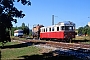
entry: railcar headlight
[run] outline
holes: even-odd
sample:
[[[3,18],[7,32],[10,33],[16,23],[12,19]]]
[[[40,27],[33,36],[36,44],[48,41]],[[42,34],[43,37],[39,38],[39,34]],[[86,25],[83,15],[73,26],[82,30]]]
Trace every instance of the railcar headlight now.
[[[63,33],[66,34],[66,33],[67,32]]]
[[[74,37],[74,35],[71,36]]]
[[[68,36],[66,35],[63,37],[66,38]]]

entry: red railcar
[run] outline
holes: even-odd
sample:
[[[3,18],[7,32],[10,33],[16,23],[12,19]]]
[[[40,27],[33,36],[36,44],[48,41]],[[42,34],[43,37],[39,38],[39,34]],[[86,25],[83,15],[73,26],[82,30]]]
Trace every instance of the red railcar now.
[[[50,26],[46,27],[41,27],[40,30],[40,39],[56,39],[69,41],[73,39],[71,38],[75,38],[76,33],[75,30],[75,23],[68,21],[66,22],[61,22],[55,25]]]

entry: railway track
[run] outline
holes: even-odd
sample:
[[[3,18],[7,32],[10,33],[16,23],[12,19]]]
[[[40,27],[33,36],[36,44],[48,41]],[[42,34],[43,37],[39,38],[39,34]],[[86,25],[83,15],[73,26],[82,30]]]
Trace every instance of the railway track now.
[[[62,42],[50,41],[34,40],[23,40],[23,42],[27,42],[34,43],[34,46],[40,47],[48,49],[52,49],[52,51],[56,52],[56,53],[68,56],[73,56],[82,60],[90,60],[90,45],[88,44],[72,43],[66,43]]]

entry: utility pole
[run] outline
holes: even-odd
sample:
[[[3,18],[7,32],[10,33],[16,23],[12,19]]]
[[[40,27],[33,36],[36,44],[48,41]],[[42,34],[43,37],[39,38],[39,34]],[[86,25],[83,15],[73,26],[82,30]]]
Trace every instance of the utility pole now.
[[[29,27],[29,22],[28,24],[28,29]]]
[[[28,24],[28,30],[29,28],[29,22]],[[30,34],[30,31],[29,32]]]
[[[54,15],[52,15],[52,25],[54,25]]]

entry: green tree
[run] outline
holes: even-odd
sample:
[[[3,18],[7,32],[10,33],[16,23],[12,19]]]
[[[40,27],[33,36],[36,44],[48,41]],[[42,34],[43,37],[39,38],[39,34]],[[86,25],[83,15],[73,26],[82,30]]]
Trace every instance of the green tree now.
[[[21,23],[23,24],[19,27],[15,26],[17,27],[12,27],[11,30],[11,36],[15,35],[14,34],[14,31],[20,29],[22,29],[24,34],[27,35],[29,35],[29,30],[28,26],[25,26],[25,23]]]
[[[24,31],[24,34],[29,35],[29,28],[26,26],[23,31]]]
[[[25,27],[25,23],[22,23],[22,26],[21,26],[23,30],[24,30],[26,26]]]
[[[90,37],[90,27],[88,27],[87,33]]]
[[[22,23],[21,29],[22,27],[23,32],[25,35],[29,35],[29,28],[24,24],[26,23]]]
[[[85,28],[89,28],[89,26],[87,25],[85,26],[83,27]]]
[[[87,35],[89,26],[88,25],[84,26],[84,27],[82,31],[85,36]]]
[[[16,26],[17,27],[12,27],[11,30],[11,36],[14,36],[14,31],[18,29],[20,29],[20,28]]]
[[[79,27],[78,32],[80,34],[84,34],[85,36],[88,35],[90,36],[90,27],[87,25],[83,27]]]
[[[20,3],[24,5],[28,4],[26,5],[31,5],[31,2],[27,0],[0,0],[0,42],[5,43],[9,41],[10,41],[9,29],[10,31],[13,25],[12,26],[12,22],[13,22],[17,23],[17,19],[15,18],[22,18],[26,15],[22,13],[24,11],[19,10],[15,7],[14,2],[22,2]],[[6,30],[7,28],[8,30],[9,31]],[[8,36],[8,37],[7,38],[7,36]]]
[[[83,27],[79,27],[78,30],[78,34],[83,34]]]
[[[83,28],[82,32],[86,37],[87,33],[88,28]]]

